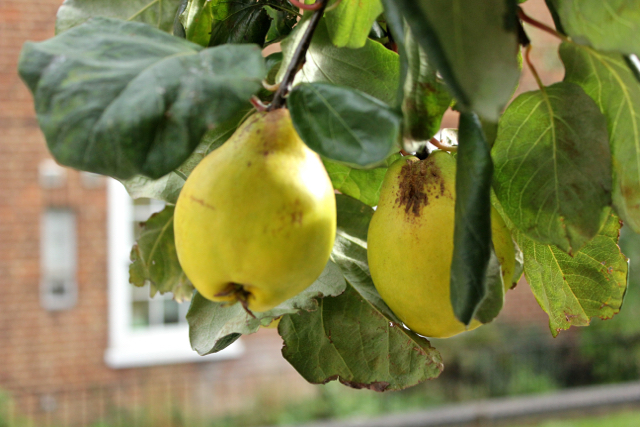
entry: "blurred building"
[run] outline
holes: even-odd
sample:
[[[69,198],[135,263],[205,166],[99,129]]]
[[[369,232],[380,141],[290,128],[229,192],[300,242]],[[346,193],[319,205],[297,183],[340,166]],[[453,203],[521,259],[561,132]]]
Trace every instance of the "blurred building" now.
[[[42,40],[53,36],[56,11],[62,0],[1,0],[0,5],[0,393],[7,392],[13,396],[13,411],[35,417],[37,425],[47,425],[42,420],[58,420],[55,425],[88,425],[93,419],[106,417],[113,408],[156,405],[158,411],[170,411],[175,407],[205,414],[228,412],[246,406],[247,399],[261,395],[274,400],[313,393],[313,388],[305,383],[280,355],[281,342],[275,331],[265,331],[242,339],[235,345],[218,355],[199,357],[189,347],[187,326],[184,318],[187,306],[162,297],[149,300],[147,289],[136,289],[128,283],[128,256],[136,231],[136,222],[144,220],[162,206],[152,201],[133,202],[119,184],[105,178],[60,167],[50,157],[35,117],[32,97],[16,73],[19,52],[24,42]],[[516,321],[545,323],[546,319],[523,282],[516,290],[510,293],[504,315]],[[544,3],[534,1],[533,10]]]

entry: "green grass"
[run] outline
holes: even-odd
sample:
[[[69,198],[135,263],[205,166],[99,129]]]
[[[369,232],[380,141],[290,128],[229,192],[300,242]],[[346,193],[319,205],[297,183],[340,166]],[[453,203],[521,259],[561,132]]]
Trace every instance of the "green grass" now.
[[[527,423],[525,427],[637,427],[640,426],[640,411],[627,411],[613,414],[597,416],[592,416],[584,418],[575,419],[553,420],[545,421],[539,424],[532,425]],[[510,427],[524,427],[525,425],[519,424],[515,424]]]

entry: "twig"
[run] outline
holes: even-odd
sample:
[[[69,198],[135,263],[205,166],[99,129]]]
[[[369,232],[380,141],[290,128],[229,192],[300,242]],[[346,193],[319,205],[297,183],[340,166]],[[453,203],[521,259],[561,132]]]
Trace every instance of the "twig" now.
[[[518,9],[518,17],[523,21],[533,26],[554,36],[564,41],[570,41],[568,37],[560,33],[554,29],[542,23],[527,15],[520,6]]]
[[[544,90],[544,85],[532,61],[531,62],[530,53],[532,48],[531,44],[525,48],[525,59],[538,85],[541,90]]]
[[[270,111],[284,107],[286,103],[286,99],[296,74],[302,67],[304,63],[307,51],[310,45],[314,32],[322,17],[328,0],[316,0],[315,4],[319,5],[318,9],[314,11],[313,15],[305,32],[293,55],[291,60],[278,89],[275,93],[272,101],[267,110]]]

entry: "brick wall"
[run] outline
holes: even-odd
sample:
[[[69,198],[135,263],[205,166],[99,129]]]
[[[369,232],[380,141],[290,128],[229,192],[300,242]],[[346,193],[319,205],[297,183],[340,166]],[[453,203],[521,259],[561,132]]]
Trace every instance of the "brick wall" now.
[[[247,390],[255,392],[266,386],[265,382],[274,378],[257,373],[268,358],[269,372],[280,379],[304,386],[303,382],[279,355],[281,343],[275,331],[265,331],[245,341],[246,353],[240,360],[117,370],[109,369],[103,361],[108,339],[106,188],[104,181],[95,188],[86,188],[78,171],[68,170],[66,184],[60,189],[41,189],[38,179],[38,166],[42,160],[49,158],[43,136],[37,125],[31,95],[16,73],[20,49],[26,40],[39,41],[53,36],[55,15],[62,0],[1,0],[0,5],[0,390],[8,390],[18,397],[22,412],[43,415],[45,409],[66,414],[69,420],[89,420],[107,410],[108,402],[135,403],[143,390],[161,395],[163,390],[178,390],[212,397],[205,407],[220,412],[246,402]],[[78,245],[78,303],[72,310],[49,313],[41,307],[39,297],[40,265],[40,220],[43,210],[50,206],[65,206],[73,209],[77,219]]]

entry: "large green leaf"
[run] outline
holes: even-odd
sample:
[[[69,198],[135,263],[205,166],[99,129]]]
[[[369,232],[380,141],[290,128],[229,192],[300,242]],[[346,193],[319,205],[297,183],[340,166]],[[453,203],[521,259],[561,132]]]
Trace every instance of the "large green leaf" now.
[[[344,292],[346,284],[340,270],[334,263],[330,261],[319,278],[308,288],[295,297],[284,302],[272,310],[260,313],[254,312],[255,318],[246,313],[240,304],[228,305],[207,300],[198,293],[194,297],[187,315],[187,319],[189,324],[191,347],[201,355],[217,352],[225,348],[242,335],[256,332],[260,326],[267,326],[275,319],[285,315],[307,310],[317,310],[318,306],[317,298],[321,298],[325,296],[335,296]]]
[[[404,44],[408,63],[408,71],[404,85],[404,100],[402,106],[404,117],[404,128],[405,138],[416,141],[427,141],[439,131],[442,118],[452,102],[452,97],[439,77],[436,69],[427,57],[426,53],[415,40],[410,30],[406,27]]]
[[[372,285],[362,293],[350,285],[342,296],[334,298],[326,298],[320,301],[318,310],[284,317],[277,328],[284,339],[283,355],[306,380],[315,384],[323,384],[336,379],[352,388],[365,388],[377,391],[400,390],[436,377],[441,373],[443,366],[439,353],[423,338],[404,328],[402,324],[391,320],[385,316],[366,298],[366,292],[375,290]]]
[[[471,1],[451,0],[397,0],[384,2],[386,9],[401,13],[409,24],[413,34],[446,82],[461,109],[471,109],[485,119],[497,121],[499,114],[510,98],[518,80],[520,72],[517,59],[518,45],[515,5],[512,1],[498,0]]]
[[[371,169],[357,169],[347,165],[331,161],[327,159],[323,159],[324,166],[328,173],[334,188],[342,193],[357,199],[369,206],[376,206],[378,203],[383,180],[388,168],[396,159],[400,157],[400,154],[395,154],[385,159],[383,164]]]
[[[379,43],[368,40],[361,49],[338,48],[332,44],[325,24],[323,19],[316,29],[312,42],[306,56],[306,61],[303,67],[296,76],[294,83],[309,82],[325,82],[348,87],[361,91],[389,104],[393,104],[396,98],[399,82],[399,59],[397,54],[387,49]],[[309,21],[307,20],[300,23],[282,44],[284,59],[276,80],[281,81],[292,56]]]
[[[19,63],[20,75],[34,94],[37,115],[51,152],[59,163],[79,169],[124,179],[140,174],[157,179],[173,170],[185,161],[196,147],[207,130],[229,119],[244,107],[252,94],[257,91],[266,72],[260,51],[256,46],[232,45],[206,49],[143,24],[127,22],[106,18],[96,18],[45,42],[25,44]]]
[[[572,257],[553,246],[540,244],[518,232],[515,237],[524,254],[524,269],[527,280],[539,304],[549,316],[551,333],[555,336],[562,330],[567,329],[571,326],[587,326],[593,316],[607,319],[619,312],[626,289],[628,263],[617,245],[621,224],[616,216],[612,214],[608,218],[603,228],[594,239]]]
[[[627,54],[640,54],[640,6],[640,0],[551,0],[561,21],[563,30],[576,42],[590,45],[599,50],[612,51]]]
[[[349,284],[344,294],[334,298],[325,298],[320,301],[318,310],[283,317],[278,329],[284,341],[283,355],[306,380],[313,383],[325,383],[336,379],[352,387],[370,389],[378,391],[403,389],[438,376],[443,367],[440,355],[425,339],[404,328],[402,324],[381,299],[372,282],[369,274],[367,262],[366,241],[368,225],[374,210],[352,198],[338,195],[338,232],[332,258],[341,268]]]
[[[461,113],[459,127],[459,145],[458,145],[455,187],[456,191],[454,236],[450,283],[450,295],[454,313],[459,320],[466,325],[470,323],[481,304],[489,294],[489,287],[487,269],[492,256],[490,195],[493,167],[489,147],[485,140],[479,119],[475,114]],[[498,269],[498,281],[501,276]],[[494,274],[490,278],[497,278]],[[487,316],[482,317],[487,321]]]
[[[384,103],[366,94],[349,88],[323,83],[303,83],[294,88],[287,99],[294,127],[304,142],[313,150],[330,159],[365,166],[377,163],[385,159],[389,154],[400,133],[401,119],[397,113]]]
[[[176,204],[180,192],[189,175],[205,156],[228,140],[238,127],[255,109],[248,103],[245,108],[241,110],[233,117],[206,133],[198,146],[187,160],[173,171],[158,179],[153,179],[140,175],[121,181],[132,198],[150,198],[164,201],[171,204]]]
[[[611,206],[611,164],[606,124],[606,120],[593,100],[577,84],[562,82],[548,87],[541,91],[528,92],[521,95],[506,110],[500,121],[497,138],[492,152],[495,166],[494,188],[505,213],[518,229],[539,243],[556,245],[566,252],[575,253],[597,234],[606,218]]]
[[[214,18],[212,9],[215,2],[208,0],[189,0],[185,9],[180,15],[179,19],[185,30],[185,35],[186,39],[202,46],[208,46],[211,36],[211,30]]]
[[[56,33],[60,33],[83,23],[93,17],[108,17],[131,21],[139,21],[170,33],[173,31],[174,19],[182,0],[65,0],[58,10],[56,24]]]
[[[132,263],[129,268],[130,282],[135,285],[141,287],[150,282],[150,296],[152,297],[158,292],[163,293],[172,292],[176,300],[181,301],[190,299],[194,288],[184,273],[179,263],[175,246],[173,222],[174,214],[174,207],[168,205],[162,211],[151,216],[143,225],[141,234],[131,252],[131,259]]]
[[[333,44],[338,47],[359,48],[364,47],[373,23],[379,15],[384,11],[380,0],[341,0],[338,6],[334,9],[326,12],[325,17],[327,27],[329,35]]]
[[[579,84],[597,104],[606,117],[611,147],[613,171],[613,202],[616,210],[623,220],[637,232],[640,232],[640,85],[627,65],[622,55],[601,53],[590,48],[564,43],[560,48],[560,54],[566,69],[565,81]]]

